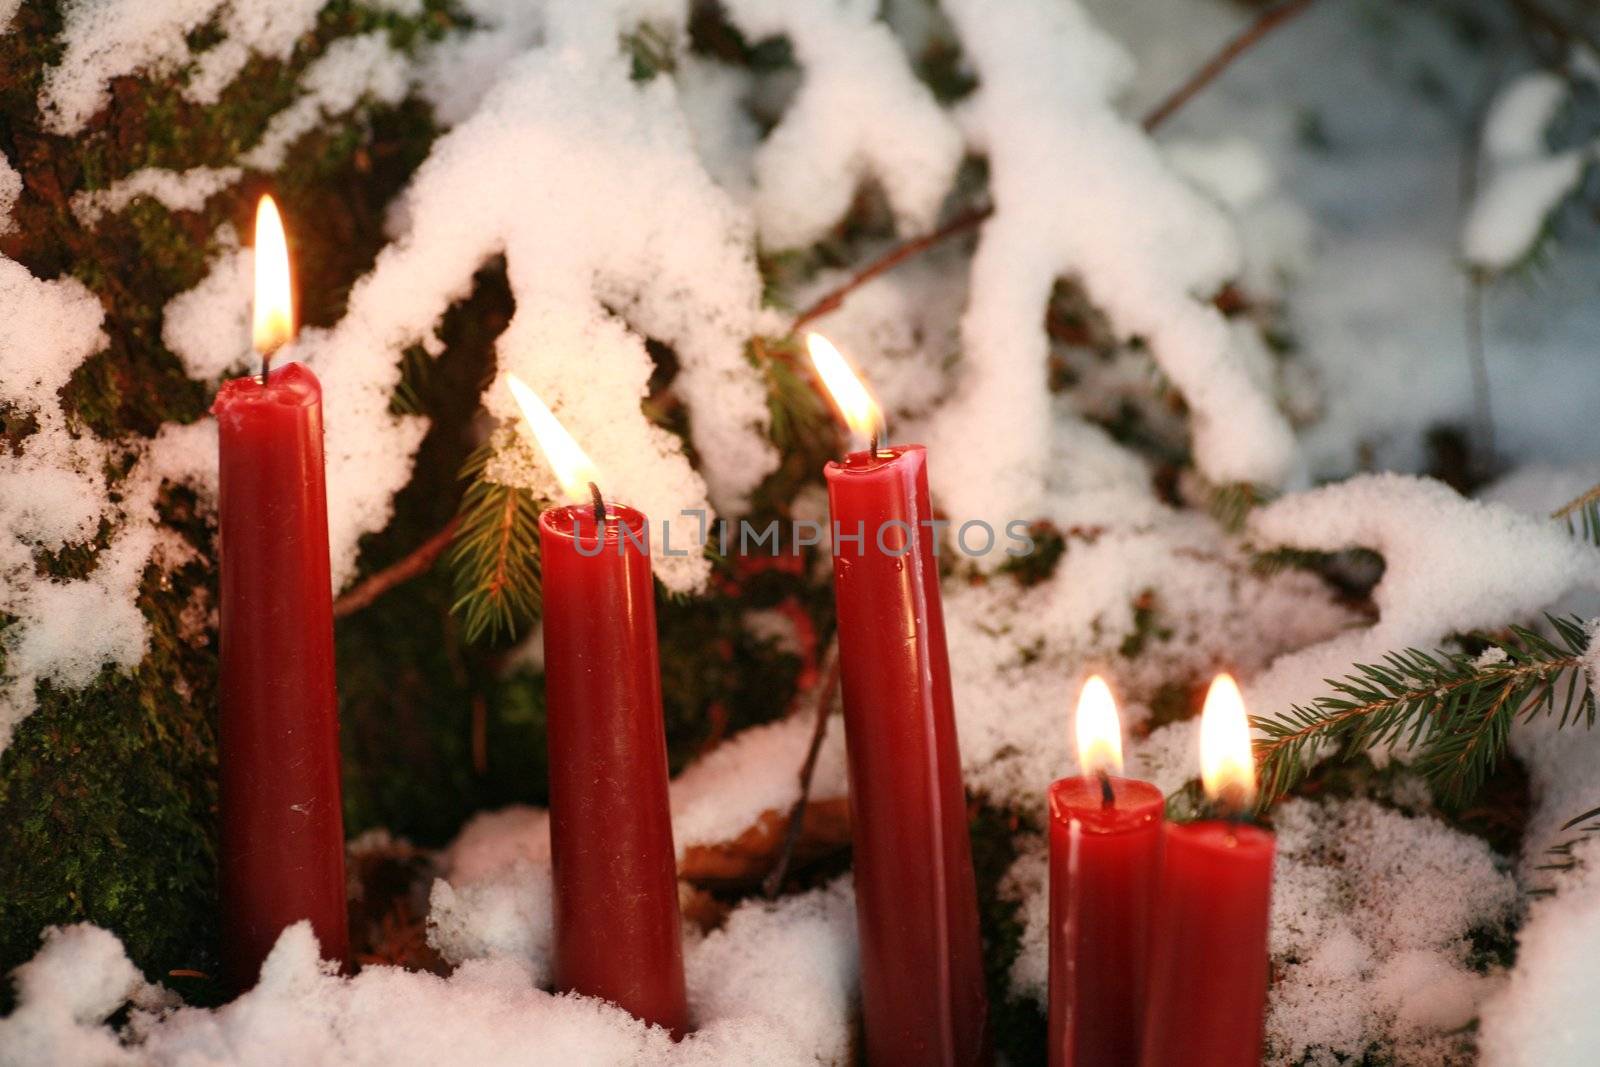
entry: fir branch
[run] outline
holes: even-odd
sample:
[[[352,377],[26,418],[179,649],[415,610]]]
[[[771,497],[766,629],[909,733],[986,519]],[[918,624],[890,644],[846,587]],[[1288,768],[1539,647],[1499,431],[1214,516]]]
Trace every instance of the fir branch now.
[[[1214,519],[1230,533],[1237,533],[1242,530],[1249,513],[1257,506],[1272,499],[1273,493],[1268,488],[1247,482],[1233,482],[1211,487],[1207,497],[1207,509]]]
[[[511,638],[537,617],[541,591],[538,528],[539,503],[529,490],[493,482],[484,475],[486,466],[493,453],[492,445],[484,445],[469,458],[460,476],[469,483],[458,512],[458,523],[449,558],[454,577],[455,599],[451,610],[462,619],[466,641],[473,643]]]
[[[1560,728],[1580,720],[1592,727],[1596,714],[1595,696],[1587,682],[1588,631],[1580,618],[1546,616],[1555,633],[1553,640],[1524,627],[1512,627],[1508,638],[1476,635],[1488,648],[1476,657],[1461,652],[1408,649],[1388,654],[1380,664],[1357,664],[1346,678],[1327,681],[1333,692],[1273,718],[1254,717],[1253,724],[1267,740],[1257,748],[1264,799],[1277,798],[1306,776],[1321,752],[1331,745],[1347,756],[1383,744],[1404,744],[1414,755],[1413,766],[1449,800],[1458,802],[1476,791],[1497,765],[1515,718],[1560,711]]]
[[[1572,535],[1600,547],[1600,485],[1595,485],[1551,514],[1554,520],[1566,520]]]

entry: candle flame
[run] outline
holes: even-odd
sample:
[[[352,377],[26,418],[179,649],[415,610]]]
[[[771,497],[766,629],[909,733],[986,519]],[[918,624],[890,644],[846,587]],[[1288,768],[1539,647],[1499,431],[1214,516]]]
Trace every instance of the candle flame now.
[[[257,209],[254,264],[255,284],[253,315],[253,346],[258,353],[269,354],[293,338],[294,330],[294,311],[289,260],[285,232],[276,204],[270,196],[262,196]]]
[[[808,333],[806,340],[811,360],[840,414],[853,433],[867,438],[883,430],[882,411],[862,380],[835,346],[819,333]]]
[[[569,501],[575,503],[589,498],[589,485],[599,481],[598,469],[538,395],[514,374],[507,374],[508,385],[522,412],[527,425],[547,459]]]
[[[1114,697],[1105,680],[1100,675],[1093,675],[1083,684],[1076,712],[1076,737],[1079,763],[1082,775],[1091,775],[1099,773],[1120,774],[1123,764],[1120,718]]]
[[[1207,797],[1241,811],[1254,801],[1257,787],[1250,733],[1243,697],[1234,679],[1224,672],[1215,678],[1208,692],[1202,714],[1200,738],[1202,783]]]

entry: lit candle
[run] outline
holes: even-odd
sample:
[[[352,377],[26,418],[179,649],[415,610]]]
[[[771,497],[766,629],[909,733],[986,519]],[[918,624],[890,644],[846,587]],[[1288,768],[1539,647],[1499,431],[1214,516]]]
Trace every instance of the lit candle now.
[[[1143,1026],[1148,934],[1154,904],[1165,799],[1155,785],[1116,776],[1122,769],[1121,727],[1113,694],[1100,676],[1091,676],[1082,689],[1075,716],[1078,760],[1082,775],[1057,780],[1049,789],[1050,849],[1049,1059],[1052,1067],[1137,1067]]]
[[[602,499],[596,467],[536,394],[514,375],[507,380],[535,438],[573,504],[545,509],[540,516],[554,926],[554,967],[556,988],[611,1001],[643,1020],[681,1036],[688,1024],[675,853],[671,827],[648,521],[641,511]]]
[[[875,1065],[961,1067],[986,1062],[990,1055],[976,891],[955,727],[924,451],[921,445],[880,446],[881,411],[841,355],[825,339],[812,334],[807,340],[814,363],[851,429],[870,440],[869,448],[825,467],[832,518],[839,651],[851,797],[854,875],[867,1060]]]
[[[1166,827],[1156,917],[1152,932],[1149,992],[1142,1063],[1147,1067],[1256,1067],[1261,1063],[1263,1021],[1269,970],[1267,941],[1275,844],[1272,834],[1233,818]],[[1248,723],[1241,694],[1230,675],[1217,677],[1207,696],[1201,723],[1202,779],[1207,797],[1216,806],[1240,815],[1253,803],[1256,786]]]
[[[225,382],[212,408],[219,426],[220,676],[220,872],[225,979],[237,991],[254,985],[261,962],[286,926],[310,918],[324,957],[344,964],[348,951],[342,810],[320,386],[313,372],[298,362],[269,371],[271,357],[293,337],[293,308],[286,242],[276,206],[265,196],[257,209],[253,343],[262,360],[262,373]]]

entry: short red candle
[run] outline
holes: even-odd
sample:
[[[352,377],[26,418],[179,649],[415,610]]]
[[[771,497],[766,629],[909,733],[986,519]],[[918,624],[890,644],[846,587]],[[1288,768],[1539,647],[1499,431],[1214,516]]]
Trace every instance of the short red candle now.
[[[588,506],[545,509],[540,518],[554,912],[555,981],[558,988],[611,1001],[643,1020],[681,1035],[688,1023],[676,867],[669,808],[667,760],[661,699],[654,598],[646,516],[631,508],[609,504],[602,524]]]
[[[1049,1060],[1052,1067],[1138,1067],[1143,1025],[1149,923],[1153,915],[1165,798],[1148,782],[1116,777],[1109,778],[1114,803],[1107,806],[1100,778],[1079,776],[1060,779],[1049,790],[1050,851]]]
[[[1261,1063],[1264,1013],[1268,980],[1268,929],[1275,844],[1271,833],[1242,823],[1211,821],[1165,827],[1156,916],[1151,933],[1151,965],[1143,1057],[1144,1067],[1257,1067]]]
[[[870,457],[864,451],[825,468],[834,528],[835,593],[853,825],[854,868],[867,1058],[872,1065],[963,1067],[988,1060],[987,1013],[975,887],[932,531],[924,448],[904,444]]]
[[[220,626],[220,871],[225,979],[237,991],[255,984],[261,962],[286,926],[310,918],[324,957],[344,963],[348,952],[342,809],[320,385],[303,364],[291,363],[272,372],[265,386],[257,376],[225,382],[212,408],[219,424]]]

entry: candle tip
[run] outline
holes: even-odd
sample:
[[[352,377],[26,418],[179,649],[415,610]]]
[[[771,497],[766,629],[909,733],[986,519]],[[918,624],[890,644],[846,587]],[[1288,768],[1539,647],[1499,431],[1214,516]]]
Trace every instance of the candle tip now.
[[[1115,794],[1109,774],[1103,768],[1097,772],[1101,789],[1102,799],[1102,807],[1108,809],[1115,806]]]
[[[597,523],[603,524],[607,516],[607,512],[601,492],[595,482],[591,481],[587,483],[591,494],[594,514]]]

